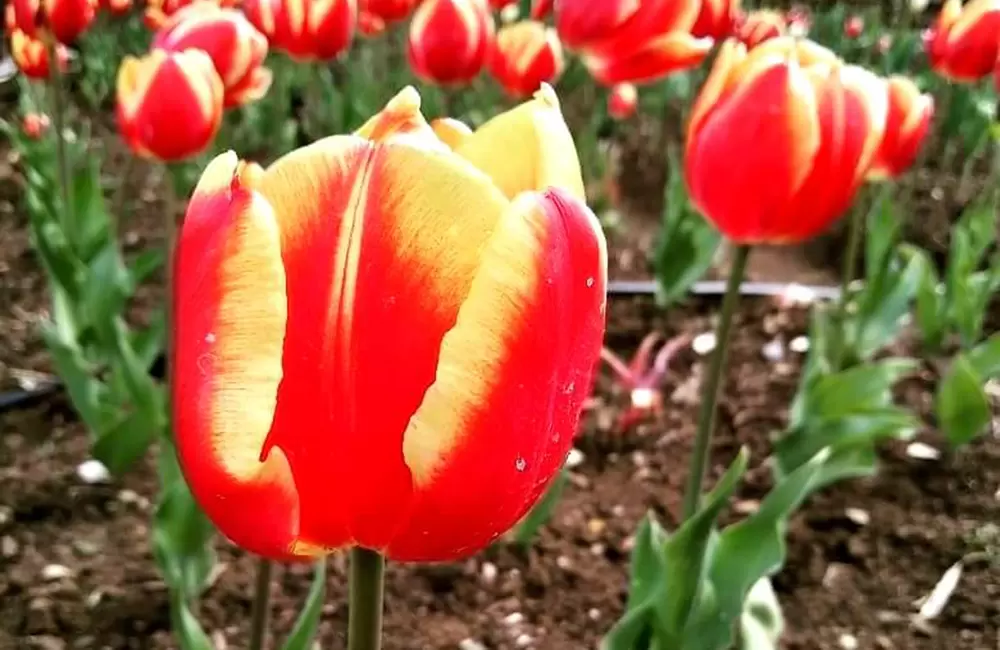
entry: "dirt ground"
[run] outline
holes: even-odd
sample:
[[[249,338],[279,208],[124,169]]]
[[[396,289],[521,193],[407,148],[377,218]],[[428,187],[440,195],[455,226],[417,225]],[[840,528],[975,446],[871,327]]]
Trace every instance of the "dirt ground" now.
[[[576,650],[593,647],[622,612],[626,595],[630,537],[639,519],[651,508],[671,528],[677,520],[704,359],[686,348],[674,361],[663,385],[665,413],[627,433],[615,429],[625,398],[605,373],[599,377],[593,402],[583,417],[577,447],[584,455],[550,522],[527,552],[506,540],[464,563],[438,566],[389,566],[385,650],[505,649]],[[881,452],[883,467],[877,478],[841,484],[811,499],[790,524],[788,566],[774,579],[787,621],[785,649],[994,650],[1000,647],[1000,566],[984,561],[969,564],[952,599],[931,626],[916,626],[910,618],[947,568],[967,554],[1000,543],[1000,440],[989,436],[957,454],[948,453],[929,416],[934,373],[928,368],[905,383],[899,397],[924,415],[929,423],[918,439],[944,451],[939,460],[918,460],[907,455],[903,444],[887,445]],[[27,408],[0,413],[0,649],[172,649],[166,593],[151,557],[148,522],[156,489],[152,455],[124,479],[94,486],[78,479],[77,466],[88,458],[88,438],[63,397],[59,394]],[[713,453],[713,474],[717,476],[742,444],[751,447],[755,464],[728,517],[751,510],[770,484],[765,460],[769,435],[782,427],[803,357],[786,346],[806,330],[808,312],[760,299],[744,301],[739,313]],[[21,370],[50,370],[36,327],[46,310],[44,279],[35,261],[17,199],[17,181],[11,159],[0,155],[0,389],[12,388]],[[220,650],[245,647],[254,565],[251,557],[219,541],[221,564],[197,614]],[[655,330],[668,337],[709,331],[716,301],[697,299],[663,313],[643,299],[612,298],[607,345],[628,358],[643,335]],[[322,648],[343,649],[346,620],[345,558],[332,557],[320,637]],[[289,630],[309,585],[309,567],[279,570],[273,593],[273,624],[279,635]],[[123,226],[130,251],[160,242],[160,211],[153,188],[137,187],[130,217]],[[644,260],[634,240],[611,237],[617,277],[649,277],[641,262],[625,269],[620,259]],[[783,358],[769,361],[762,350],[780,340]],[[646,238],[656,224],[646,226],[627,231]],[[155,300],[155,287],[143,299]]]

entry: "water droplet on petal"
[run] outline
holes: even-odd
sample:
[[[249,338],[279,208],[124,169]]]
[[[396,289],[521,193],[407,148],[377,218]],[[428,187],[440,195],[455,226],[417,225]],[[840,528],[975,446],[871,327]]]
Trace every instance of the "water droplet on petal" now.
[[[211,333],[206,334],[204,341],[209,344],[213,344],[216,340],[216,336],[215,334],[210,332]]]
[[[593,277],[588,277],[586,281],[586,285],[589,289],[589,287],[593,287],[595,281]]]
[[[523,472],[526,468],[527,464],[524,458],[518,457],[515,462],[515,467],[518,472]]]

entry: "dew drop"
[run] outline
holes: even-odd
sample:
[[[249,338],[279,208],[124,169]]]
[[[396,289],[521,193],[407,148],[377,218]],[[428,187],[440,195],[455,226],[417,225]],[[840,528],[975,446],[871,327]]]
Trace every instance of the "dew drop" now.
[[[515,462],[515,467],[518,472],[522,472],[526,469],[527,464],[524,458],[518,457]]]
[[[216,339],[216,335],[215,334],[210,332],[211,333],[206,334],[205,338],[204,339],[206,343],[211,344],[215,343]]]
[[[589,288],[594,286],[595,281],[593,277],[588,277],[586,281],[586,286]]]

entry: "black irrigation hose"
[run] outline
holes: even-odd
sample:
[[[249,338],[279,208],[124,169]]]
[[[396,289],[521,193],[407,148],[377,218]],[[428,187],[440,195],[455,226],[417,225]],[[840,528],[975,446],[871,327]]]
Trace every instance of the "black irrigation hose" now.
[[[35,388],[14,390],[0,393],[0,413],[29,407],[62,389],[62,382],[56,377]],[[652,296],[656,294],[657,285],[655,281],[610,281],[608,288],[608,297]],[[784,283],[746,282],[741,285],[741,294],[747,296],[779,296],[785,294],[793,284]],[[694,284],[690,290],[691,294],[706,296],[721,296],[725,288],[725,281],[702,281]],[[838,287],[799,285],[804,292],[810,292],[815,299],[824,300],[838,299],[840,292]],[[164,361],[161,356],[154,364],[152,370],[154,375],[162,376]]]

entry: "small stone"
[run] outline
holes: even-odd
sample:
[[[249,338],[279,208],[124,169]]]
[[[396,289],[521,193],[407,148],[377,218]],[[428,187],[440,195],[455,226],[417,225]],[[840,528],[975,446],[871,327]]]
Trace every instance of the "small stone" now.
[[[505,617],[503,620],[503,623],[509,626],[514,626],[518,625],[523,622],[524,618],[523,614],[519,612],[513,612]]]
[[[593,621],[597,621],[601,618],[601,613],[599,609],[595,608],[588,609],[588,618]]]
[[[870,515],[867,510],[850,507],[845,509],[845,514],[851,521],[860,526],[867,526],[870,522]]]
[[[570,469],[580,466],[585,461],[585,455],[579,450],[573,447],[568,454],[565,462],[565,466]]]
[[[42,568],[41,577],[47,581],[52,581],[64,579],[72,576],[73,572],[71,569],[63,565],[57,564],[49,564]]]
[[[528,634],[522,633],[515,640],[515,645],[520,648],[525,648],[529,647],[532,643],[532,638]]]
[[[66,647],[66,642],[58,637],[47,635],[35,635],[28,638],[28,643],[30,647],[39,650],[64,650]]]
[[[17,541],[11,536],[5,534],[0,540],[0,553],[5,558],[11,558],[18,554],[19,548]]]
[[[487,650],[486,646],[480,642],[474,639],[470,638],[465,638],[458,643],[459,650]]]
[[[773,363],[783,360],[785,353],[784,343],[779,339],[776,338],[771,340],[763,346],[761,351],[764,358]]]
[[[480,570],[480,574],[483,582],[489,585],[494,583],[498,576],[498,569],[495,564],[488,562],[484,562]]]
[[[96,484],[107,483],[110,479],[110,473],[107,467],[101,462],[95,459],[91,459],[79,464],[76,470],[77,475],[84,483],[91,484]]]
[[[88,594],[85,599],[85,603],[88,608],[93,608],[97,606],[101,601],[104,595],[102,591],[98,589]]]
[[[838,643],[843,650],[857,650],[859,643],[856,637],[852,634],[844,633],[839,636]]]
[[[635,451],[632,455],[632,459],[633,463],[636,467],[645,467],[649,464],[646,456],[643,452],[639,451]]]
[[[587,529],[590,534],[594,536],[600,535],[606,528],[606,521],[598,518],[591,518],[587,523]]]
[[[120,502],[127,505],[134,505],[143,510],[147,509],[151,505],[148,499],[132,490],[127,488],[119,491],[117,497]]]
[[[694,337],[691,344],[692,350],[698,355],[703,356],[714,350],[716,346],[716,335],[712,332],[705,332]]]
[[[214,630],[211,635],[212,643],[214,650],[228,650],[228,643],[222,630]]]
[[[941,452],[937,449],[927,444],[920,442],[913,442],[907,446],[906,452],[908,456],[920,460],[938,460],[941,456]]]
[[[760,502],[756,500],[737,500],[733,507],[734,511],[744,516],[756,513],[759,510]]]
[[[791,340],[788,347],[792,351],[801,354],[807,352],[810,348],[810,339],[806,336],[797,336]]]
[[[624,506],[619,504],[612,507],[611,511],[613,516],[620,518],[625,516],[626,510]]]
[[[833,588],[845,578],[848,573],[849,567],[842,563],[833,562],[828,565],[824,573],[822,580],[822,586],[828,589]]]
[[[75,551],[80,555],[86,557],[96,555],[100,549],[99,545],[92,541],[84,539],[75,539],[72,544]]]
[[[8,524],[13,521],[14,516],[14,512],[12,508],[8,506],[0,506],[0,528]]]
[[[556,563],[557,567],[563,570],[568,570],[571,568],[572,564],[569,558],[565,556],[561,555],[556,558]]]

